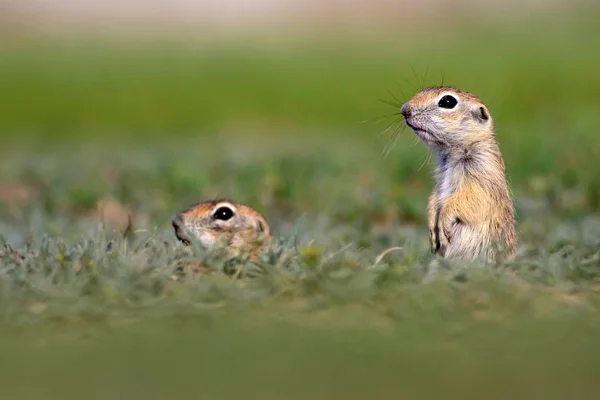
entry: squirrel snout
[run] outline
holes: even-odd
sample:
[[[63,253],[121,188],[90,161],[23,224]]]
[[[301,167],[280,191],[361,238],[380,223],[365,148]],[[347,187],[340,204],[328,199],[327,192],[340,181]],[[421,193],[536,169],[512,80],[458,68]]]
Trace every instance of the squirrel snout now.
[[[185,232],[185,226],[183,218],[181,214],[177,212],[172,218],[172,225],[175,231],[175,234],[178,239],[184,243],[189,244],[191,241],[187,234]]]
[[[412,114],[412,110],[409,104],[408,103],[404,103],[400,109],[401,114],[403,115],[405,119],[410,117]]]
[[[184,222],[182,217],[180,213],[176,213],[172,218],[172,224],[175,229],[179,229],[183,226]]]

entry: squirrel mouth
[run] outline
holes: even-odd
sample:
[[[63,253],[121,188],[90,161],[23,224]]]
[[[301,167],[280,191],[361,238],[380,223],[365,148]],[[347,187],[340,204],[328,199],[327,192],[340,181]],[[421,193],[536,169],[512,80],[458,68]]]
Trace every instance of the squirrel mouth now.
[[[407,119],[405,119],[405,121],[406,125],[412,129],[415,133],[417,132],[421,132],[426,134],[430,134],[427,131],[416,126]]]
[[[436,145],[440,145],[442,144],[440,140],[434,135],[428,131],[419,127],[416,126],[407,119],[405,119],[405,121],[406,125],[412,129],[418,137],[426,143]]]
[[[175,234],[178,240],[185,244],[186,245],[190,245],[191,241],[189,240],[189,236],[188,236],[179,229],[176,228],[175,230]]]
[[[427,142],[431,141],[429,139],[431,136],[431,134],[425,130],[418,127],[411,123],[407,120],[405,120],[406,125],[410,127],[415,133],[420,138],[425,141]]]

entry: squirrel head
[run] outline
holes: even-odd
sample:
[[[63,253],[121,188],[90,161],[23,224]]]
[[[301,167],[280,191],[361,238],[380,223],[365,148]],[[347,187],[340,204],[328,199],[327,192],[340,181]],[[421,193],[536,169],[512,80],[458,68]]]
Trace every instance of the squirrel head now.
[[[231,254],[238,254],[243,251],[255,254],[271,236],[271,229],[263,216],[251,207],[228,200],[209,200],[197,204],[186,210],[176,213],[171,220],[176,235],[179,240],[188,245],[193,241],[197,241],[203,248],[218,248],[225,249]]]
[[[401,106],[400,112],[404,116],[405,122],[421,140],[434,149],[442,150],[468,147],[473,143],[495,137],[492,118],[485,104],[476,96],[468,92],[447,86],[424,88]]]

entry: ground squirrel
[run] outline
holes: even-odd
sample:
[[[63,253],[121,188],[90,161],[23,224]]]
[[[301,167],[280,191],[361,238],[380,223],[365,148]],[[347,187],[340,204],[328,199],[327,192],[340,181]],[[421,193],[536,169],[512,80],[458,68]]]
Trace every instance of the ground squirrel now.
[[[495,137],[492,119],[485,105],[476,95],[450,87],[441,86],[427,88],[419,92],[400,108],[405,122],[434,153],[437,159],[436,182],[427,206],[428,224],[432,251],[443,257],[473,260],[481,256],[488,261],[494,260],[498,254],[498,246],[502,247],[506,256],[512,256],[517,250],[517,237],[515,229],[513,202],[506,178],[505,164]]]
[[[243,252],[249,255],[252,260],[256,259],[267,239],[271,238],[271,229],[264,217],[251,207],[228,200],[209,200],[197,204],[186,210],[176,213],[171,220],[177,239],[189,245],[192,241],[191,235],[205,248],[218,248],[225,249],[230,256],[238,256]]]

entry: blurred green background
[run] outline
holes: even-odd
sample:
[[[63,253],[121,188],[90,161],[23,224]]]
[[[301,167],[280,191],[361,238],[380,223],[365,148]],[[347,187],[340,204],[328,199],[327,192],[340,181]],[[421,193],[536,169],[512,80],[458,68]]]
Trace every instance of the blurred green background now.
[[[7,2],[0,9],[0,170],[0,329],[3,333],[0,397],[13,399],[54,398],[235,398],[356,398],[392,396],[407,398],[590,398],[598,391],[596,347],[600,274],[600,177],[598,173],[600,89],[600,8],[596,3],[428,1],[268,2],[153,2],[64,2],[51,7],[43,1]],[[425,203],[431,187],[432,156],[396,116],[399,106],[422,87],[443,83],[475,93],[489,106],[515,198],[522,258],[502,272],[458,265],[430,267],[425,226]],[[224,196],[253,206],[265,215],[283,245],[283,256],[265,261],[267,276],[243,287],[219,274],[197,281],[171,282],[171,273],[183,253],[171,230],[170,215],[198,201]],[[132,215],[134,238],[120,238]],[[375,262],[385,250],[402,246]],[[107,240],[118,244],[108,253]]]

